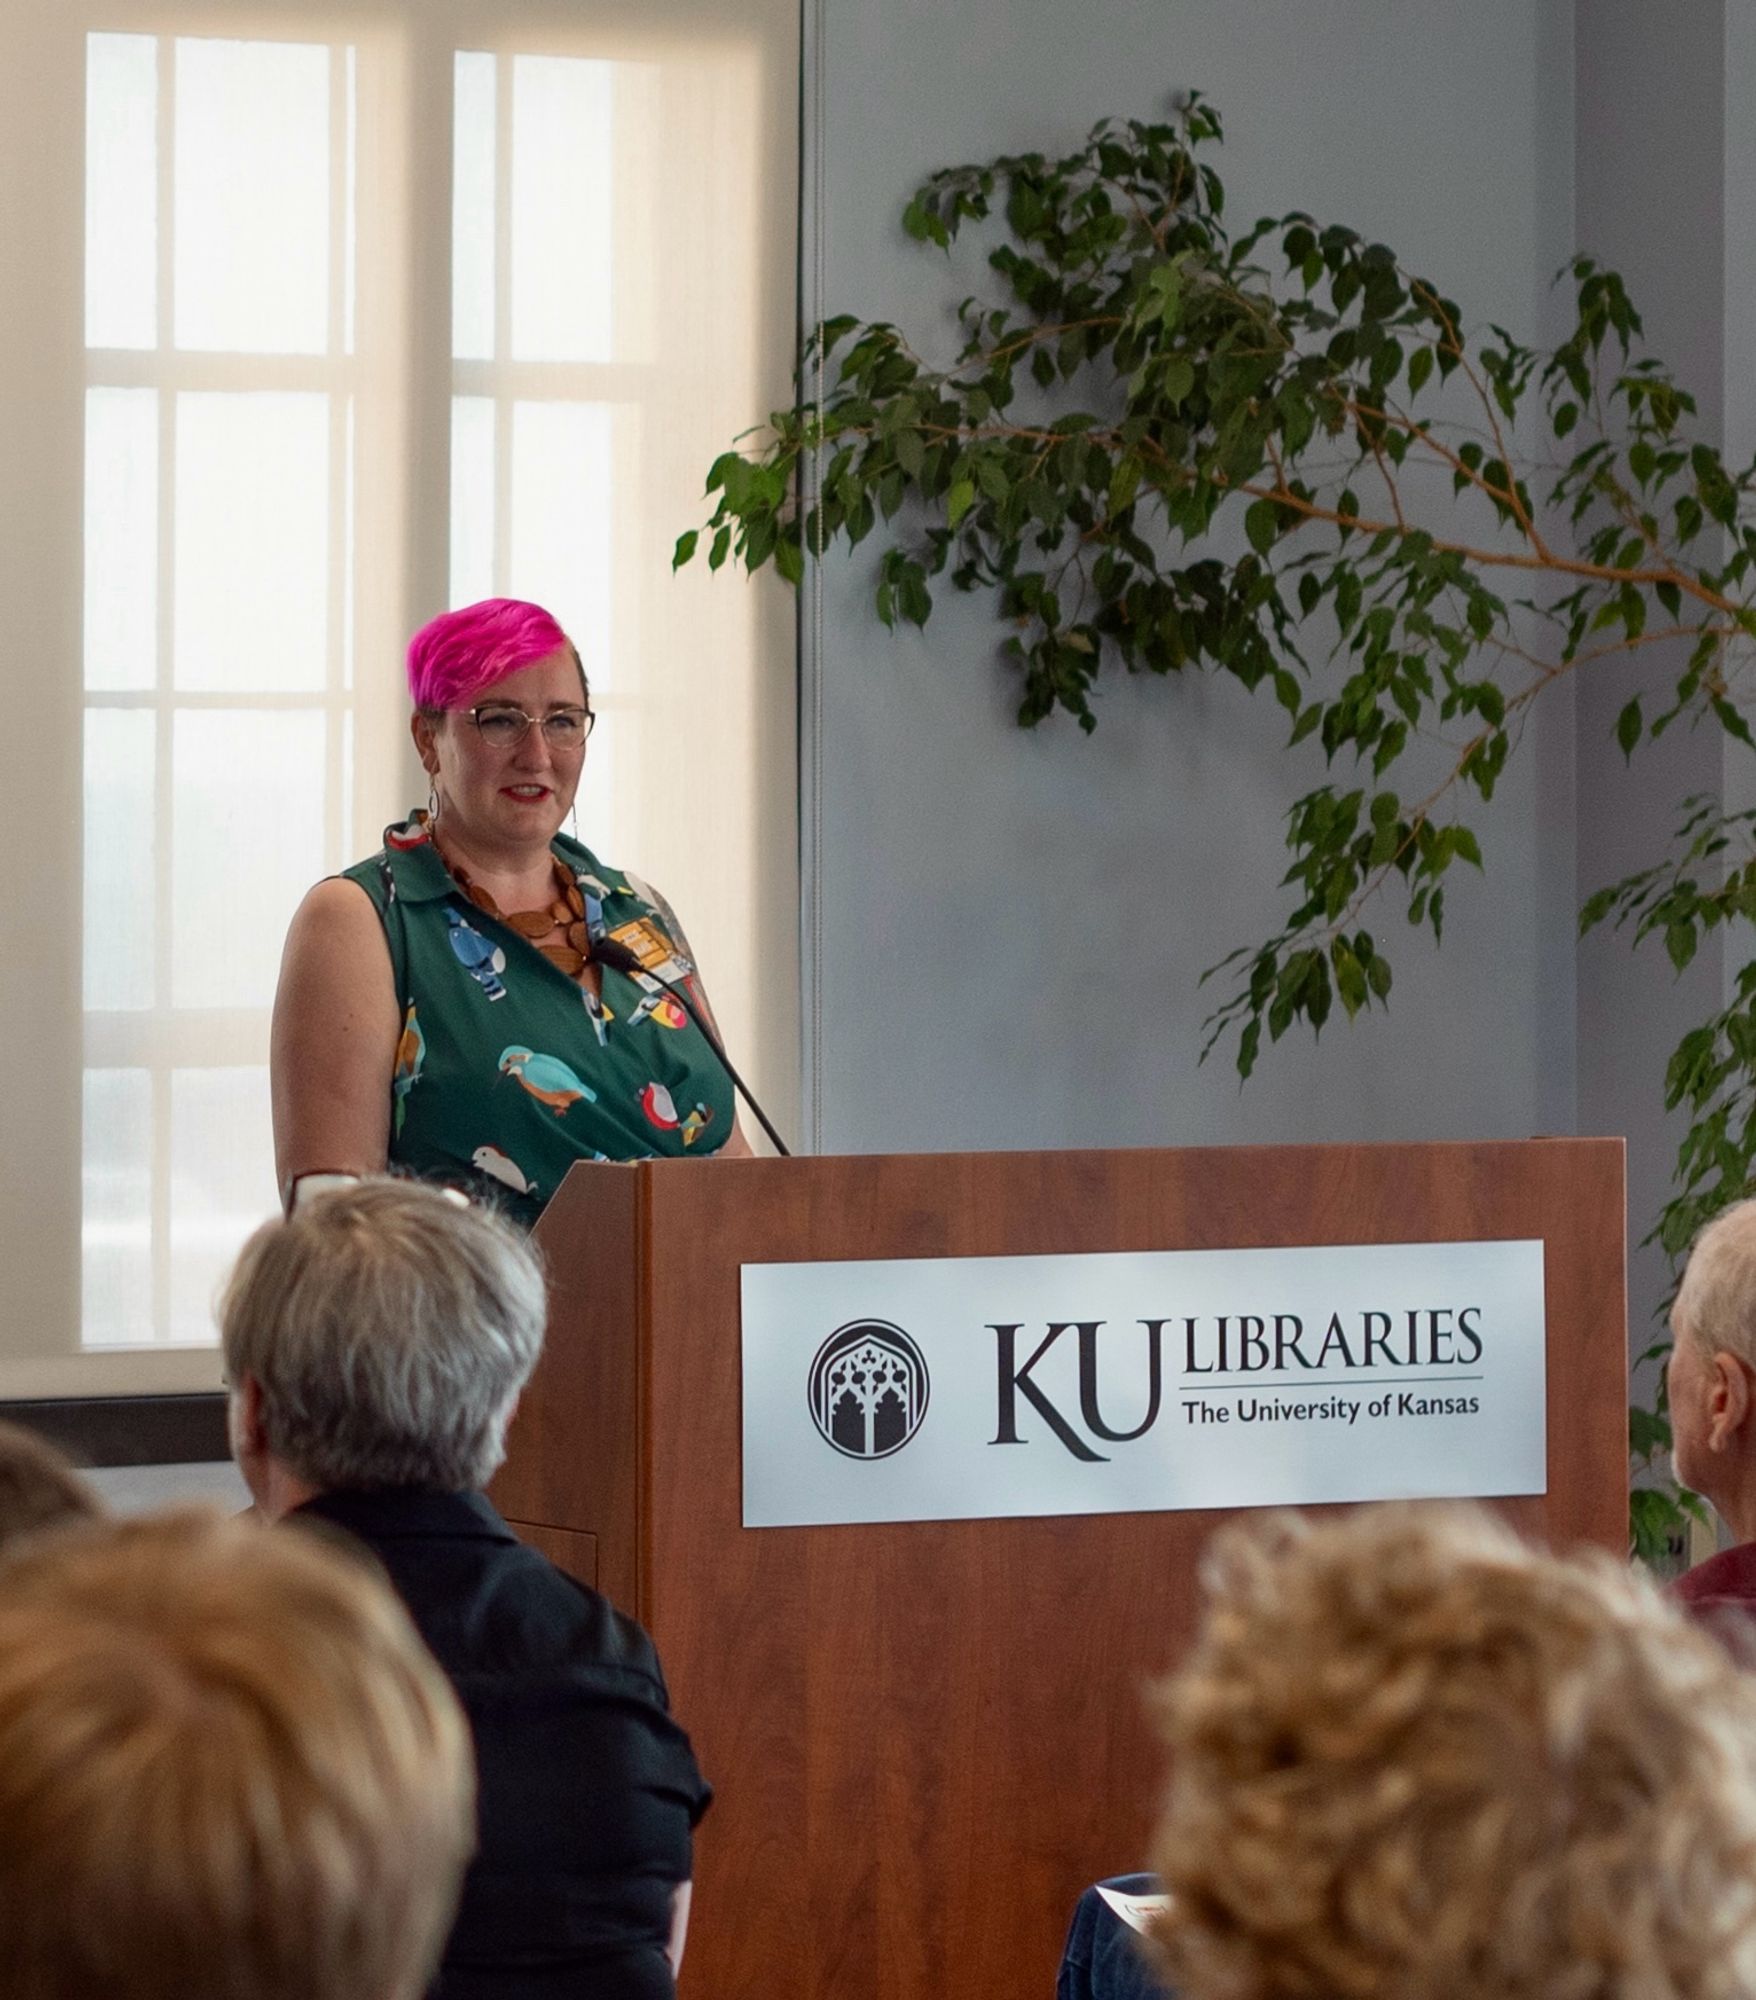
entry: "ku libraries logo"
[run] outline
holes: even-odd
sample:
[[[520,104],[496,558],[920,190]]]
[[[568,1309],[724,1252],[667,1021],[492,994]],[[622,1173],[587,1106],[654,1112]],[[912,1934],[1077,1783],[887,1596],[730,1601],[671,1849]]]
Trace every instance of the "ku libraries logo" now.
[[[1479,1306],[1360,1312],[1351,1322],[1338,1311],[1313,1324],[1287,1313],[1144,1318],[1114,1327],[1100,1319],[1047,1322],[1040,1336],[1020,1322],[986,1322],[995,1342],[994,1446],[1028,1445],[1022,1421],[1084,1464],[1108,1463],[1107,1447],[1132,1445],[1152,1433],[1168,1405],[1167,1378],[1175,1380],[1185,1423],[1276,1421],[1345,1414],[1350,1425],[1366,1404],[1288,1402],[1252,1391],[1332,1392],[1349,1387],[1355,1370],[1378,1370],[1365,1381],[1380,1388],[1403,1370],[1434,1370],[1415,1379],[1425,1385],[1483,1379],[1456,1372],[1480,1363],[1485,1353]],[[813,1423],[826,1444],[845,1457],[868,1461],[892,1457],[916,1436],[927,1410],[930,1380],[922,1350],[904,1329],[878,1318],[860,1318],[838,1328],[818,1349],[809,1371],[808,1398]],[[1368,1415],[1475,1415],[1480,1397],[1422,1397],[1396,1390]],[[1070,1399],[1064,1406],[1037,1377],[1038,1367],[1070,1335],[1074,1364]],[[1237,1408],[1194,1400],[1217,1391],[1228,1393]],[[1115,1403],[1138,1416],[1124,1426],[1111,1420]],[[1166,1347],[1173,1343],[1182,1350],[1167,1362]]]
[[[852,1458],[870,1460],[894,1456],[917,1434],[928,1407],[930,1384],[924,1357],[912,1338],[894,1323],[862,1318],[838,1328],[817,1351],[809,1374],[809,1406],[818,1432],[835,1451]]]
[[[839,1327],[818,1349],[809,1372],[808,1397],[812,1419],[823,1440],[843,1456],[868,1461],[894,1456],[917,1434],[927,1408],[930,1384],[925,1358],[912,1336],[891,1322],[864,1317]],[[1016,1352],[1022,1324],[989,1323],[996,1340],[996,1434],[985,1443],[998,1445],[1027,1443],[1018,1428],[1021,1402],[1046,1422],[1050,1433],[1074,1458],[1095,1464],[1106,1461],[1033,1377],[1035,1369],[1064,1333],[1076,1333],[1078,1358],[1078,1417],[1092,1437],[1111,1444],[1132,1442],[1148,1433],[1158,1421],[1163,1395],[1162,1358],[1156,1337],[1149,1342],[1149,1389],[1145,1415],[1132,1429],[1113,1428],[1100,1413],[1098,1339],[1102,1321],[1050,1323],[1046,1334],[1022,1362]]]

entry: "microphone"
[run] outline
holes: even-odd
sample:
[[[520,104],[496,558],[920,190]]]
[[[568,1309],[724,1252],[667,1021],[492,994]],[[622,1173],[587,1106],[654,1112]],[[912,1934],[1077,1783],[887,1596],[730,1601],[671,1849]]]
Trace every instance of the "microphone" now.
[[[643,967],[636,954],[619,940],[607,934],[592,940],[592,957],[599,963],[635,979],[649,978],[682,1005],[706,1041],[735,1087],[747,1103],[780,1157],[791,1157],[790,1151],[733,1065],[718,1037],[687,994],[676,985]]]

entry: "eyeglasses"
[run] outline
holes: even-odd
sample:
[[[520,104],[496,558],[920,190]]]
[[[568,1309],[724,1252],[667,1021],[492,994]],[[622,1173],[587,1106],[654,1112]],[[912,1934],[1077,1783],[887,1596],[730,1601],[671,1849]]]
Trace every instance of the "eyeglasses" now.
[[[523,741],[534,722],[540,725],[547,744],[558,750],[581,749],[592,732],[596,713],[583,706],[556,708],[539,718],[510,703],[485,703],[471,708],[468,712],[482,739],[494,748],[511,749]]]

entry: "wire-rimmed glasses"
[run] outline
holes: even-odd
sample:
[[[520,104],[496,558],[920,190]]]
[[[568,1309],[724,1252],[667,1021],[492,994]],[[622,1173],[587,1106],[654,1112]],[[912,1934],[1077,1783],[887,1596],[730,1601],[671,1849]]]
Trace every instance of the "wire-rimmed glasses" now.
[[[590,736],[596,717],[590,707],[575,705],[554,708],[537,718],[517,705],[506,702],[485,702],[472,707],[468,713],[482,739],[494,748],[510,750],[523,741],[533,723],[540,725],[548,746],[559,751],[581,749]]]

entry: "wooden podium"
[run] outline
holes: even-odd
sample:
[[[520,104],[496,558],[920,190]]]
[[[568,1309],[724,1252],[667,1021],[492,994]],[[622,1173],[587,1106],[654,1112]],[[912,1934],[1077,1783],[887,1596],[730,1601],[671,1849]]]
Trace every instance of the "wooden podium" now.
[[[1623,1147],[1619,1139],[1506,1143],[661,1162],[574,1168],[536,1231],[552,1271],[548,1348],[517,1419],[494,1499],[526,1538],[639,1617],[656,1639],[677,1711],[719,1796],[697,1837],[695,1910],[681,1988],[689,2000],[988,2000],[1050,1995],[1069,1911],[1091,1880],[1142,1866],[1162,1768],[1141,1691],[1176,1659],[1193,1626],[1198,1555],[1226,1514],[1191,1512],[748,1530],[741,1525],[739,1266],[744,1263],[1541,1237],[1546,1245],[1548,1495],[1501,1505],[1522,1528],[1556,1542],[1626,1546],[1626,1330]]]

